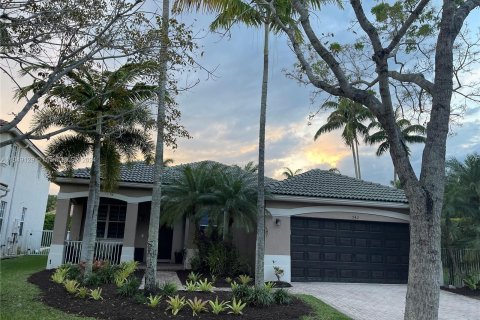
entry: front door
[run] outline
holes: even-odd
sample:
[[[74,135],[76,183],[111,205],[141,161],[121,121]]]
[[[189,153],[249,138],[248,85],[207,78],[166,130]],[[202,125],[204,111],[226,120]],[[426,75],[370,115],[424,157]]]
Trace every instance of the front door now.
[[[159,231],[158,250],[158,259],[161,260],[171,260],[172,242],[173,233],[173,229],[169,227],[165,226],[162,226]]]

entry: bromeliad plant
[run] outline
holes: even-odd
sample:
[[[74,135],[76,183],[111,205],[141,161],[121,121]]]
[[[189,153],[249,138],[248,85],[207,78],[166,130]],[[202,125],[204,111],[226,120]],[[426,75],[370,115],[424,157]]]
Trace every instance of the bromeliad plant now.
[[[252,280],[252,278],[250,276],[246,275],[242,275],[238,276],[238,278],[241,284],[244,285],[248,285]]]
[[[157,307],[161,300],[161,295],[154,295],[156,296],[149,295],[149,297],[147,299],[147,305],[152,308],[153,308]]]
[[[180,310],[185,306],[186,302],[184,297],[179,297],[179,295],[174,296],[176,297],[168,297],[170,298],[166,301],[168,305],[167,310],[171,310],[172,315],[177,315]]]
[[[201,280],[198,281],[197,286],[198,289],[203,292],[213,292],[213,288],[214,288],[212,283],[207,280],[207,278],[206,277],[203,281]]]
[[[232,310],[227,313],[237,315],[241,315],[243,314],[243,310],[246,306],[246,303],[242,303],[242,301],[240,300],[236,301],[235,297],[231,303],[232,304],[227,304],[228,309]]]
[[[52,281],[53,281],[58,284],[62,284],[65,281],[67,273],[68,273],[69,269],[68,267],[61,267],[57,269],[51,277]]]
[[[199,299],[196,297],[195,296],[193,300],[189,299],[187,302],[187,304],[190,308],[192,310],[192,314],[193,316],[197,316],[202,312],[206,312],[208,311],[206,307],[208,301],[204,301],[201,299]]]
[[[64,282],[64,286],[68,293],[73,294],[74,294],[78,291],[79,285],[79,283],[75,280],[67,280]]]
[[[192,271],[192,272],[189,273],[187,277],[188,279],[189,280],[195,283],[196,282],[200,280],[201,276],[201,274],[200,273],[196,273]]]
[[[99,300],[103,300],[102,293],[102,288],[99,287],[93,290],[90,290],[90,294],[91,298],[97,301]]]
[[[216,315],[220,314],[218,313],[224,312],[227,308],[227,306],[230,301],[224,301],[220,302],[218,301],[218,297],[216,297],[215,301],[213,301],[209,300],[208,302],[211,308],[211,312]]]
[[[163,295],[166,296],[170,297],[174,295],[178,290],[178,288],[176,284],[172,282],[166,282],[159,288]]]
[[[76,296],[82,299],[86,298],[88,294],[88,292],[89,292],[87,287],[79,287],[77,291]]]
[[[196,283],[192,281],[188,281],[187,279],[186,283],[185,288],[186,291],[191,292],[195,291],[199,288],[198,287],[197,283]]]

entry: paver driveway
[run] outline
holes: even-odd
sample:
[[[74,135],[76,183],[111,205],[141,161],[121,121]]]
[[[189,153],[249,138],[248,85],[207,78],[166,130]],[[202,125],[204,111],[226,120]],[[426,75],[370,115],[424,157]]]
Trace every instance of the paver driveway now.
[[[406,291],[406,285],[362,284],[332,283],[316,283],[293,283],[292,291],[298,293],[304,293],[312,295],[327,303],[355,320],[403,320]],[[480,320],[480,300],[478,300],[447,292],[441,291],[440,299],[439,320]]]

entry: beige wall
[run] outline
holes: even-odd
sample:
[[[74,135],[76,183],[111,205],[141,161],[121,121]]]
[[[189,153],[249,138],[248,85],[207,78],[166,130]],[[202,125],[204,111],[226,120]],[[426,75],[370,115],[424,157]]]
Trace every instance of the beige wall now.
[[[266,227],[265,253],[273,255],[290,255],[290,217],[274,217],[268,216],[265,221]],[[278,226],[276,222],[278,218],[280,224]]]

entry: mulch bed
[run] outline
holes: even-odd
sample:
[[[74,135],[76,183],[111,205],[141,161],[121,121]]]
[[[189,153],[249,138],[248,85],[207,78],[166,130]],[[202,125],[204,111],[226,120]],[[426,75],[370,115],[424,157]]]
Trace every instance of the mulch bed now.
[[[468,297],[480,300],[480,290],[471,290],[467,287],[457,288],[453,288],[443,287],[442,285],[441,289],[443,290],[457,294],[463,295]]]
[[[180,270],[176,271],[176,273],[183,285],[185,285],[187,280],[188,280],[188,274],[192,271],[188,270]],[[221,277],[218,277],[213,285],[218,288],[230,288],[231,284],[226,282],[225,278]],[[289,283],[281,281],[271,281],[275,283],[275,288],[288,288],[293,286]],[[203,276],[202,274],[202,279],[206,277],[210,282],[211,278],[209,275]],[[238,279],[233,279],[237,282],[238,282]],[[254,280],[252,277],[252,284]]]
[[[28,281],[33,284],[37,285],[41,290],[40,299],[44,304],[71,314],[93,317],[100,319],[113,319],[117,320],[136,319],[230,319],[286,320],[297,319],[304,315],[311,314],[311,308],[296,297],[290,305],[274,305],[264,308],[248,306],[244,309],[241,317],[225,313],[219,315],[215,315],[210,313],[203,313],[196,317],[192,317],[190,308],[186,306],[180,312],[177,316],[172,316],[169,312],[165,311],[167,305],[164,300],[155,308],[151,308],[137,302],[132,298],[123,298],[117,294],[117,289],[114,284],[102,286],[103,290],[102,292],[103,300],[97,301],[90,299],[81,299],[68,294],[62,286],[55,283],[50,280],[52,270],[45,270],[34,274],[29,277]],[[231,292],[218,292],[212,293],[192,292],[179,292],[179,295],[183,295],[187,300],[195,296],[204,300],[214,300],[217,296],[219,301],[226,300],[231,300]]]

